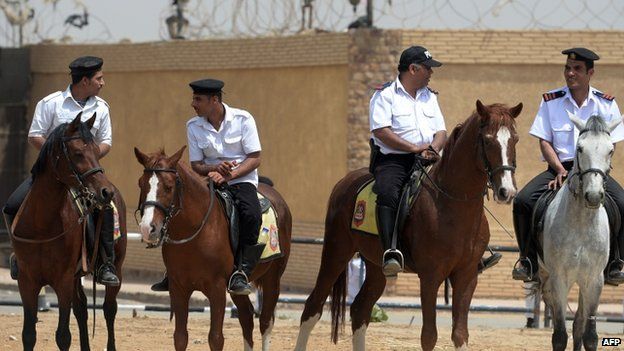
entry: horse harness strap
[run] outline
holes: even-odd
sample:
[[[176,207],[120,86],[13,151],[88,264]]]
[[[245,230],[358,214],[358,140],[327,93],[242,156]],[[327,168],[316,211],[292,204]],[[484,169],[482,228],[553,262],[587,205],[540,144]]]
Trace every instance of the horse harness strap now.
[[[493,169],[488,159],[485,154],[485,143],[483,137],[480,137],[481,154],[485,169],[488,179],[488,187],[493,188],[492,183],[493,185],[493,176],[499,172],[503,171],[503,172],[508,170],[512,172],[512,174],[515,173],[516,167],[511,165],[502,165]]]

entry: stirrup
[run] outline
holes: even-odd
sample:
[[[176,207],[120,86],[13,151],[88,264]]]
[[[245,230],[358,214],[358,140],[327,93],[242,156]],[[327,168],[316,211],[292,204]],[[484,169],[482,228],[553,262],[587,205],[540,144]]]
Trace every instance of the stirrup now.
[[[621,268],[623,263],[624,265],[624,261],[621,259],[615,259],[608,263],[606,270],[605,278],[604,283],[610,285],[615,286],[619,286],[620,284],[624,284],[624,281],[609,279],[611,272],[614,270],[613,267],[616,263]],[[617,269],[617,272],[620,273],[624,274],[621,269]]]
[[[385,272],[384,270],[384,275],[389,276],[395,276],[399,273],[404,271],[404,257],[401,251],[400,251],[396,249],[388,249],[383,253],[382,260],[382,269],[383,269],[387,260],[392,259],[398,260],[399,265],[398,270],[390,272]]]
[[[236,291],[232,290],[231,291],[231,287],[233,279],[238,275],[243,276],[248,285],[250,284],[249,281],[247,274],[242,270],[238,269],[240,270],[235,271],[230,277],[228,281],[228,284],[227,289],[228,293],[232,293]]]
[[[525,257],[523,258],[519,258],[515,263],[513,267],[512,274],[512,278],[515,280],[522,280],[526,282],[529,282],[534,281],[533,268],[531,260]],[[525,260],[528,264],[528,280],[515,275],[514,272],[517,270],[518,266],[521,262],[525,262]],[[527,267],[522,267],[525,268]]]

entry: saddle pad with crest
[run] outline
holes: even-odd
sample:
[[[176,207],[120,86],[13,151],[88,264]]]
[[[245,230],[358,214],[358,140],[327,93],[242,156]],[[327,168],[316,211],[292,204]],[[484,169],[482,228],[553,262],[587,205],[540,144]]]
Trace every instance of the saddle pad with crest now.
[[[258,243],[265,243],[266,245],[260,259],[261,262],[267,261],[281,256],[281,252],[279,244],[279,239],[276,213],[273,207],[269,206],[265,211],[262,207],[262,222],[258,239]],[[263,202],[268,201],[263,195],[258,192],[257,194],[262,206]]]
[[[351,228],[368,234],[379,235],[376,214],[376,204],[377,194],[372,190],[376,180],[371,178],[363,184],[357,192],[356,203],[352,219]],[[424,173],[420,171],[415,171],[409,181],[403,188],[402,192],[409,191],[409,197],[406,196],[407,201],[401,201],[399,205],[400,207],[397,212],[399,226],[398,231],[400,233],[403,224],[408,214],[408,209],[416,198],[418,194]],[[431,169],[427,166],[426,170],[427,172]]]
[[[116,242],[121,236],[119,220],[119,215],[118,210],[114,202],[115,201],[111,201],[112,206],[114,215],[114,228],[113,237]],[[70,189],[71,196],[81,216],[85,214],[86,208],[84,204],[80,201],[78,195],[74,189]]]

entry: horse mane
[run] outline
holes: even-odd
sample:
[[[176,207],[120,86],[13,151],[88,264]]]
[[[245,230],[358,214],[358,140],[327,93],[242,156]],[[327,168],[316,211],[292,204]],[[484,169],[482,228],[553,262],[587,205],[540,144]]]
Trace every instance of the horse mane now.
[[[588,120],[584,128],[581,132],[587,131],[599,133],[605,133],[609,134],[610,132],[607,125],[606,121],[601,117],[597,115],[592,115]]]
[[[47,137],[31,170],[31,175],[33,180],[45,171],[48,158],[53,154],[56,145],[62,142],[68,127],[69,127],[70,123],[63,123],[54,129]],[[80,122],[78,128],[79,134],[81,139],[88,143],[94,141],[94,138],[86,123]]]

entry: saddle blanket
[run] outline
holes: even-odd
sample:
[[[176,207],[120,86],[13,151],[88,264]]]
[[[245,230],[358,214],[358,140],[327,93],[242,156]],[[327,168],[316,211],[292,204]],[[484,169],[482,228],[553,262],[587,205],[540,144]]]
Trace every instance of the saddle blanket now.
[[[279,238],[277,222],[277,215],[272,205],[269,209],[262,214],[262,222],[258,238],[258,243],[264,243],[266,245],[260,259],[261,262],[269,260],[281,256],[281,252],[279,244]],[[257,194],[259,199],[264,199],[265,197],[258,192]]]
[[[357,194],[356,203],[352,220],[351,228],[371,234],[375,235],[379,235],[376,216],[376,204],[377,194],[372,191],[374,181],[372,178],[368,183],[364,184]]]

